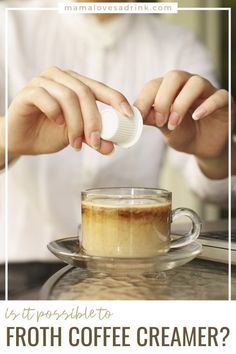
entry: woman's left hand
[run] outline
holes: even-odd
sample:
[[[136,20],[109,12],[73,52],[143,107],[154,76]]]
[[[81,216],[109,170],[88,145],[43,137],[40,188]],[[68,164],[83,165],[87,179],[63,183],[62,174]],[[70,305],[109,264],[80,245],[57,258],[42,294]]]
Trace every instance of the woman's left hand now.
[[[228,104],[229,96],[227,91],[223,89],[218,90],[207,80],[200,76],[181,71],[169,71],[163,78],[159,78],[151,81],[146,84],[139,95],[134,104],[141,112],[144,120],[144,124],[158,127],[164,135],[166,143],[176,150],[195,155],[197,159],[199,167],[206,176],[213,179],[219,179],[227,177],[228,173]],[[233,100],[232,103],[232,130],[233,130],[235,110]],[[236,167],[233,163],[231,172],[235,173]]]
[[[228,92],[222,89],[218,90],[207,80],[197,75],[193,75],[189,73],[181,71],[170,71],[164,77],[153,80],[147,83],[142,90],[135,102],[135,106],[141,111],[145,124],[159,127],[165,137],[166,142],[172,147],[177,150],[195,155],[200,158],[213,158],[218,157],[225,152],[227,146],[228,132]]]

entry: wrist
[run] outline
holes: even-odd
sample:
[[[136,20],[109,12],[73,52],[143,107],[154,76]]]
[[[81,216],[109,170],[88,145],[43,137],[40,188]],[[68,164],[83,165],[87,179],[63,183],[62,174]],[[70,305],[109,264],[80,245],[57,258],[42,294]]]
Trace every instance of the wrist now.
[[[200,168],[204,175],[210,179],[216,180],[219,179],[223,179],[228,177],[228,149],[226,149],[226,150],[221,156],[214,158],[200,158],[196,157],[199,168]],[[236,143],[232,138],[231,153],[231,175],[236,175]]]
[[[196,157],[197,162],[200,169],[205,176],[210,179],[214,180],[218,180],[223,179],[228,177],[228,152],[227,148],[226,151],[220,156],[212,158],[202,158]]]

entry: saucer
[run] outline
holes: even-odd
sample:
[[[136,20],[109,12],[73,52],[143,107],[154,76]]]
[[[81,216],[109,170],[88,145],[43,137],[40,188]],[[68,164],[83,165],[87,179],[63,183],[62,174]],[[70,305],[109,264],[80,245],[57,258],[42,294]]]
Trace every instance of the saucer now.
[[[153,257],[133,258],[124,258],[92,256],[80,253],[80,243],[77,237],[68,237],[66,238],[60,239],[53,241],[48,244],[48,249],[58,258],[66,263],[76,267],[85,268],[90,270],[108,273],[119,273],[123,274],[142,273],[153,273],[165,271],[181,266],[189,262],[197,256],[201,252],[202,248],[200,242],[196,241],[184,247],[172,249],[166,254]]]

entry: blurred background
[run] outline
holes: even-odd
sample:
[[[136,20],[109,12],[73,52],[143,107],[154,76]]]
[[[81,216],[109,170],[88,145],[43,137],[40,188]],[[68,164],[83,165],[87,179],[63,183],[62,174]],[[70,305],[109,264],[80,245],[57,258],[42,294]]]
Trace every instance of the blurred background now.
[[[220,87],[228,89],[228,11],[219,11],[211,10],[207,11],[193,10],[187,11],[179,11],[178,14],[166,14],[160,15],[168,21],[180,24],[194,31],[207,48],[215,68],[215,73]],[[226,218],[228,213],[227,206],[219,206],[203,203],[185,187],[182,176],[171,165],[168,157],[167,157],[162,174],[160,187],[167,188],[173,192],[173,207],[185,206],[192,208],[197,211],[202,218],[208,220],[214,220],[220,217]],[[180,7],[231,7],[232,11],[232,30],[231,28],[232,43],[235,43],[236,31],[236,24],[234,20],[236,9],[236,0],[176,0]],[[236,71],[234,66],[232,66],[232,94],[235,99],[236,96]],[[236,62],[236,48],[232,45],[232,63]],[[8,1],[9,7],[13,3],[20,7],[22,0]],[[233,208],[232,214],[236,217],[236,208]],[[162,2],[168,2],[171,0],[162,0]],[[154,2],[155,0],[150,1],[146,0],[146,2]]]

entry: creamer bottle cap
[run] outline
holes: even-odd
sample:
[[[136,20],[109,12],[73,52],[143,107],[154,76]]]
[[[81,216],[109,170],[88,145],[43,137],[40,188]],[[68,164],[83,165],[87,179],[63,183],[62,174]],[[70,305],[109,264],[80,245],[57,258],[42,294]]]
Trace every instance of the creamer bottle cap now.
[[[131,117],[127,117],[123,115],[114,109],[113,108],[109,108],[101,111],[102,129],[101,134],[101,138],[112,142],[124,148],[128,148],[134,145],[139,139],[142,133],[143,125],[143,120],[140,111],[136,107],[132,107],[134,115]]]

